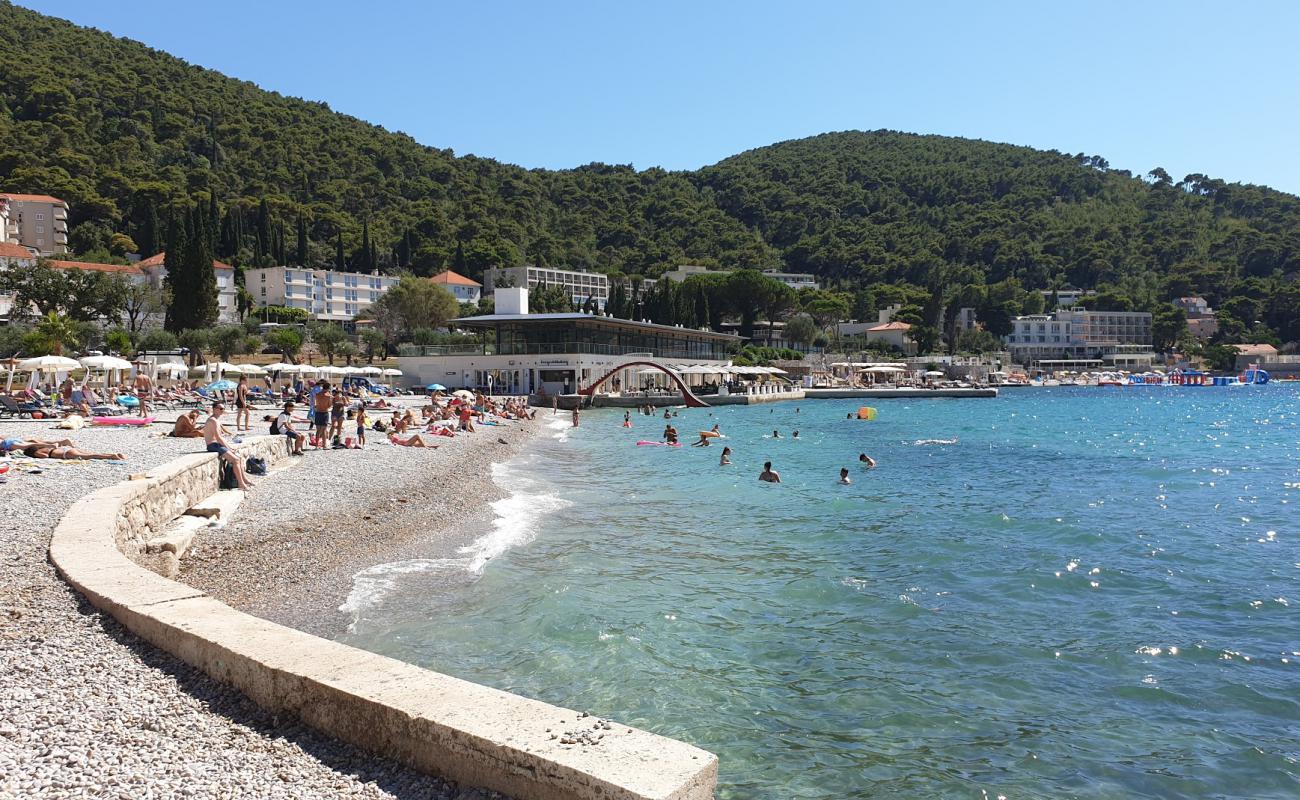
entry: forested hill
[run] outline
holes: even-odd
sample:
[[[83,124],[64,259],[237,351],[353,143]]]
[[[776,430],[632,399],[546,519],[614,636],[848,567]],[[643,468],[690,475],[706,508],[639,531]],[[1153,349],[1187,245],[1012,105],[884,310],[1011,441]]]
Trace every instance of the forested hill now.
[[[564,171],[530,170],[429,147],[309,101],[289,98],[190,64],[138,43],[20,9],[0,0],[0,191],[54,193],[72,203],[72,244],[81,251],[111,248],[113,232],[127,233],[145,253],[160,248],[159,223],[171,205],[204,202],[215,191],[223,220],[219,255],[243,265],[264,261],[334,264],[340,252],[348,268],[408,269],[426,275],[448,266],[477,277],[487,265],[530,262],[650,276],[683,262],[814,271],[842,289],[903,280],[932,290],[1017,279],[1024,288],[1115,283],[1139,306],[1199,292],[1216,304],[1246,294],[1256,305],[1239,312],[1248,325],[1293,290],[1300,267],[1300,197],[1194,174],[1180,180],[1157,168],[1141,177],[1110,169],[1105,160],[971,140],[887,132],[829,134],[753,150],[691,173],[595,164]]]

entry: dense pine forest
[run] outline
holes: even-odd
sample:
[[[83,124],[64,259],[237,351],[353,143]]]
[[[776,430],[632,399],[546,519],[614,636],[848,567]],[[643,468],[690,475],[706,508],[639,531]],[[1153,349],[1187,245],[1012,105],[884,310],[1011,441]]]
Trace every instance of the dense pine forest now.
[[[748,151],[692,173],[596,164],[558,171],[532,170],[435,148],[308,101],[286,97],[190,64],[147,46],[21,9],[0,0],[0,190],[60,195],[72,205],[70,243],[76,252],[119,255],[130,245],[145,255],[164,249],[164,219],[192,208],[210,209],[217,256],[238,266],[285,263],[432,274],[448,267],[476,278],[489,266],[533,263],[652,277],[681,263],[811,271],[847,298],[855,315],[868,314],[885,297],[916,301],[940,328],[939,309],[973,303],[989,318],[1034,309],[1036,289],[1069,286],[1103,290],[1096,304],[1162,312],[1173,297],[1199,293],[1220,309],[1224,341],[1300,339],[1300,198],[1264,187],[1238,184],[1201,175],[1171,176],[1155,165],[1143,176],[1112,169],[1104,158],[962,139],[884,131],[832,133]]]

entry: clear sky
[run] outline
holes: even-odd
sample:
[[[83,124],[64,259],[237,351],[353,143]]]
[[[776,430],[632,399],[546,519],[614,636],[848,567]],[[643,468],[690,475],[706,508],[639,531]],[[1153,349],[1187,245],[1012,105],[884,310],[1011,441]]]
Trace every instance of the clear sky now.
[[[692,169],[753,147],[833,130],[882,128],[978,138],[1108,157],[1112,166],[1142,173],[1160,165],[1177,179],[1192,172],[1300,192],[1300,2],[1126,0],[1122,2],[868,2],[675,1],[361,2],[134,0],[17,0],[21,5],[127,37],[274,91],[329,103],[332,108],[408,134],[423,143],[533,167],[564,168],[595,161]]]

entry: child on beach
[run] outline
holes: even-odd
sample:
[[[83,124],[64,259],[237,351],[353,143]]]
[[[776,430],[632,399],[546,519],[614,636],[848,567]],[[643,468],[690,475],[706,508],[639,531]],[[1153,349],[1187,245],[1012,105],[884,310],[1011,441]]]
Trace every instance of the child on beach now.
[[[364,448],[366,443],[365,434],[367,425],[366,410],[363,404],[357,408],[356,415],[356,428],[357,444],[358,448]]]

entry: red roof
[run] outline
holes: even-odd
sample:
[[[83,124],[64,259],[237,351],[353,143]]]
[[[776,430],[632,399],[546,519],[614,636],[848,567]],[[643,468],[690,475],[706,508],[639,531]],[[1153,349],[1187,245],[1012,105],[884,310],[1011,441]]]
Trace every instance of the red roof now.
[[[27,248],[15,243],[8,242],[0,243],[0,257],[6,258],[29,259],[37,258]]]
[[[897,331],[904,331],[909,330],[911,326],[909,324],[900,322],[892,322],[879,325],[866,329],[870,332]]]
[[[0,196],[14,202],[40,202],[51,203],[59,205],[67,205],[65,201],[48,195],[18,194],[10,193],[2,193]]]
[[[90,270],[104,272],[120,273],[137,275],[141,274],[141,270],[135,265],[117,265],[56,260],[50,260],[46,262],[50,266],[57,269],[67,269]]]
[[[441,284],[450,284],[464,286],[480,287],[483,285],[478,282],[454,272],[449,269],[430,278],[433,282]]]
[[[163,266],[165,257],[165,251],[135,263],[137,267],[144,269]],[[222,262],[214,260],[213,265],[214,269],[233,270],[233,267]]]

